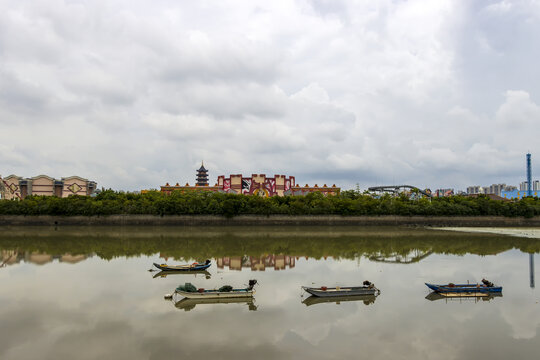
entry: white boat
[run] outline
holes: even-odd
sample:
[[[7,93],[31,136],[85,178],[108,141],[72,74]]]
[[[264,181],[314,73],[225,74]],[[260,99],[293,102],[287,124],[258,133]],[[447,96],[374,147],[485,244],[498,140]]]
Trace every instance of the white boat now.
[[[312,295],[318,297],[339,297],[367,295],[376,295],[380,294],[380,290],[374,286],[375,285],[368,281],[364,281],[363,286],[345,287],[337,287],[329,288],[325,286],[317,288],[309,287],[302,286],[302,289]]]
[[[175,294],[181,295],[189,299],[207,299],[212,298],[216,299],[221,298],[246,298],[253,297],[255,291],[253,288],[257,281],[255,280],[250,280],[248,287],[244,288],[235,289],[229,286],[227,290],[220,290],[225,288],[208,290],[201,288],[198,289],[193,287],[192,285],[188,283],[184,286],[180,286],[175,290]]]

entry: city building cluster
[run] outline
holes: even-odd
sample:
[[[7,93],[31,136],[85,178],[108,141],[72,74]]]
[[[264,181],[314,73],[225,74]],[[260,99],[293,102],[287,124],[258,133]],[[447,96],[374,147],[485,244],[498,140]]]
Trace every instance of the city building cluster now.
[[[214,186],[210,186],[208,180],[208,171],[203,163],[196,173],[196,181],[194,186],[187,183],[183,186],[178,184],[174,185],[167,184],[161,187],[161,192],[169,194],[173,191],[184,191],[188,190],[195,191],[206,191],[239,194],[252,195],[264,197],[294,195],[304,195],[314,192],[318,192],[324,195],[338,195],[341,189],[335,185],[329,186],[325,184],[321,186],[316,185],[312,186],[306,185],[302,187],[296,184],[296,180],[294,176],[276,175],[269,177],[264,174],[253,174],[248,177],[238,174],[226,176],[222,175],[218,176],[217,181]]]

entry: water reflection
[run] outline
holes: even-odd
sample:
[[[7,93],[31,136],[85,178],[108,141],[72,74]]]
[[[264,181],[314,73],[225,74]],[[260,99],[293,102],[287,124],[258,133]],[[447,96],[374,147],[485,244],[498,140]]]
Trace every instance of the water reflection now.
[[[470,294],[464,293],[459,296],[449,297],[439,293],[435,292],[430,293],[424,298],[431,301],[444,300],[447,302],[453,302],[457,301],[458,302],[468,301],[479,302],[481,301],[486,302],[490,301],[496,298],[501,298],[503,297],[502,293],[497,293],[475,294],[474,295]]]
[[[540,253],[540,240],[481,233],[467,234],[424,229],[372,227],[368,228],[346,227],[323,227],[281,228],[251,227],[217,228],[213,227],[197,228],[136,228],[102,228],[98,227],[46,229],[40,228],[15,228],[1,227],[0,232],[0,250],[13,250],[43,254],[69,254],[76,255],[95,254],[100,258],[109,260],[121,256],[136,256],[157,254],[166,259],[170,257],[176,260],[194,259],[200,261],[211,258],[231,261],[234,269],[249,268],[253,270],[295,268],[297,257],[348,259],[367,257],[375,261],[391,262],[412,264],[423,261],[434,254],[463,254],[494,255],[515,248],[527,253]]]
[[[396,252],[390,253],[377,253],[369,256],[369,260],[379,262],[389,263],[406,264],[410,264],[418,262],[426,258],[434,252],[430,250],[413,249],[413,250],[406,254]]]
[[[535,284],[534,267],[534,254],[529,254],[529,270],[530,284],[530,288],[535,288]]]
[[[22,261],[38,265],[44,265],[52,262],[55,260],[65,263],[75,264],[85,260],[92,256],[94,254],[72,254],[68,253],[62,254],[50,254],[42,252],[32,251],[23,251],[11,249],[7,250],[0,250],[1,261],[0,263],[1,267],[18,264]]]
[[[30,359],[72,359],[75,353],[79,359],[136,359],[187,358],[203,355],[210,358],[305,359],[365,358],[388,359],[470,359],[485,357],[490,359],[535,358],[540,350],[540,293],[530,286],[529,276],[537,271],[531,264],[528,255],[540,251],[540,241],[495,235],[434,232],[423,229],[331,227],[287,229],[243,228],[72,229],[60,228],[56,232],[40,229],[8,229],[3,226],[0,230],[1,263],[6,265],[0,269],[0,359],[5,360]],[[256,277],[260,282],[255,302],[234,303],[181,301],[168,304],[161,297],[191,278],[178,275],[154,278],[146,271],[161,254],[186,263],[212,258],[214,263],[207,274],[193,274],[195,284],[207,288],[218,288],[224,284],[244,284],[251,276],[243,270],[257,269]],[[504,286],[504,299],[476,300],[426,301],[427,290],[423,282],[442,283],[451,279],[478,278],[483,275]],[[372,280],[383,293],[375,299],[356,300],[325,303],[300,298],[300,286],[304,284],[329,285],[355,283],[364,278]],[[218,268],[216,263],[223,258],[241,259],[239,272],[237,265]],[[80,261],[70,265],[59,262],[69,256],[81,256]],[[274,262],[264,262],[273,253]],[[259,271],[261,262],[266,271]],[[255,305],[258,311],[248,311]]]
[[[222,257],[216,259],[217,267],[221,269],[227,268],[231,270],[241,270],[244,268],[250,269],[252,271],[264,271],[268,268],[275,270],[283,270],[290,269],[295,267],[295,257],[290,255],[272,254],[257,257],[245,255],[244,256]]]
[[[329,297],[325,297],[309,296],[301,302],[307,306],[317,305],[315,304],[333,303],[338,305],[344,302],[363,302],[364,305],[369,305],[375,303],[377,296],[373,295],[361,295],[357,296],[351,296]]]
[[[195,299],[183,298],[182,300],[176,301],[173,300],[174,306],[179,309],[182,309],[186,311],[190,311],[194,309],[197,305],[220,304],[244,304],[248,306],[249,311],[256,311],[257,307],[254,302],[254,298],[233,298],[211,299]]]
[[[197,275],[201,275],[205,277],[205,278],[210,280],[211,276],[210,272],[204,270],[202,271],[160,271],[153,275],[153,278],[165,278],[172,275],[173,277],[176,275],[193,275],[196,277]]]

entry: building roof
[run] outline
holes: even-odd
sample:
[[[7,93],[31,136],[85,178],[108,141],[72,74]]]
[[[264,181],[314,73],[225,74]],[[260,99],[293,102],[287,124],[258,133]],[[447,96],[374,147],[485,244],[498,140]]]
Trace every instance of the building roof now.
[[[201,172],[207,172],[208,170],[204,168],[204,164],[202,162],[201,167],[196,171]]]

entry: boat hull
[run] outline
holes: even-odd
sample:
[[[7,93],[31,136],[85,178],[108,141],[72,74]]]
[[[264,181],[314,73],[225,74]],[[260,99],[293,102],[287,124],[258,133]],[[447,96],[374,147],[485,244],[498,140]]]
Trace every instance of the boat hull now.
[[[305,291],[314,296],[319,297],[345,297],[352,296],[371,295],[375,295],[380,292],[377,288],[373,287],[363,287],[353,287],[327,288],[325,291],[320,288],[302,287]]]
[[[210,264],[189,265],[173,266],[162,265],[155,263],[152,264],[157,268],[162,271],[181,272],[188,272],[203,271],[207,269],[212,265]]]
[[[209,299],[232,298],[246,298],[253,297],[255,290],[239,289],[234,289],[229,292],[222,292],[215,290],[205,290],[202,292],[189,292],[178,290],[176,290],[176,293],[185,297],[189,299]]]
[[[432,292],[424,298],[431,301],[443,300],[442,299],[446,300],[475,298],[480,299],[484,301],[490,301],[495,298],[504,296],[500,293],[480,293],[476,292],[472,293],[464,293],[466,292],[458,293],[446,293]]]
[[[455,284],[454,286],[433,284],[425,283],[426,286],[432,290],[439,293],[502,293],[502,287],[498,286],[489,287],[484,285],[478,284]]]

